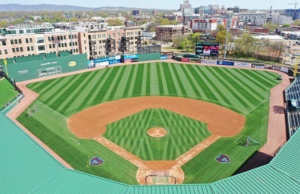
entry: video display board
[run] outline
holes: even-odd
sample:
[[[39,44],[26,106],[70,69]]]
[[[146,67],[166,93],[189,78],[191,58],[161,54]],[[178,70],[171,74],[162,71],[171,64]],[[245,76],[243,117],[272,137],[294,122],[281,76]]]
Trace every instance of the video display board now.
[[[196,55],[205,56],[218,56],[219,54],[219,43],[200,42],[199,41],[196,45]]]

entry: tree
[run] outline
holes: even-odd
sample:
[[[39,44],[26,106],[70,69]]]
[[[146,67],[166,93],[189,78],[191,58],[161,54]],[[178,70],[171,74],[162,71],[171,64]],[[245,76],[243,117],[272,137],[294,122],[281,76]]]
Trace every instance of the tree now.
[[[73,17],[73,18],[70,19],[71,22],[78,22],[78,18]]]
[[[299,26],[300,24],[300,20],[299,19],[294,21],[294,25]]]
[[[257,45],[257,40],[250,35],[252,34],[247,33],[243,33],[240,39],[238,39],[235,41],[235,45],[234,50],[236,55],[243,56],[250,56],[254,53],[256,49],[255,49]]]
[[[192,48],[193,44],[192,46],[192,43],[188,37],[185,37],[183,41],[180,43],[180,47],[183,48],[185,48],[187,52],[189,52],[189,48]]]
[[[218,31],[216,35],[216,42],[220,44],[222,47],[225,44],[226,40],[226,34],[227,36],[228,43],[229,42],[233,41],[232,40],[232,36],[228,31],[228,36],[226,33],[226,30],[224,26],[223,25],[219,25],[218,27]]]
[[[177,47],[178,49],[182,49],[185,47],[181,47],[182,45],[181,44],[187,36],[185,35],[178,35],[174,38],[173,39],[173,45]]]
[[[290,25],[289,24],[286,24],[282,25],[282,27],[290,27]]]
[[[110,26],[122,26],[123,24],[123,22],[121,20],[117,19],[108,19],[107,22],[109,25]]]
[[[0,28],[3,28],[8,26],[8,22],[6,20],[2,20],[1,22],[0,20]]]
[[[277,27],[278,29],[279,25],[274,23],[268,22],[266,24],[265,23],[263,27],[267,29],[271,32],[274,32],[276,29]]]

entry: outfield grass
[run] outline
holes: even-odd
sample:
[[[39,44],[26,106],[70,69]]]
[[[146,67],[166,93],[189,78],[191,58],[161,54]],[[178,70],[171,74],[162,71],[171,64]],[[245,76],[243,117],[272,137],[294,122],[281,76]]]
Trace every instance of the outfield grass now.
[[[174,160],[210,136],[211,134],[207,129],[207,125],[198,121],[164,109],[148,109],[146,110],[123,119],[108,125],[107,130],[104,136],[111,141],[144,160]],[[147,130],[154,127],[160,127],[165,129],[168,133],[166,136],[159,138],[148,137]]]
[[[5,79],[0,80],[0,108],[7,104],[8,102],[18,95],[18,92],[10,82],[4,78]]]
[[[207,66],[185,65],[166,63],[148,63],[145,64],[115,67],[31,84],[29,88],[40,94],[38,100],[58,112],[52,115],[39,116],[40,112],[28,119],[24,113],[17,119],[22,123],[75,168],[87,172],[131,184],[136,184],[135,178],[137,167],[125,161],[114,153],[92,140],[81,140],[77,138],[65,127],[63,133],[52,123],[46,123],[55,115],[62,117],[68,117],[87,108],[104,102],[126,98],[142,96],[174,96],[198,99],[214,103],[231,109],[246,116],[246,125],[242,133],[232,138],[221,139],[182,167],[186,175],[185,183],[212,182],[231,175],[257,150],[266,142],[267,132],[269,97],[270,89],[279,83],[277,79],[278,75],[274,73],[241,69],[233,69]],[[111,166],[105,162],[100,170],[85,167],[84,160],[90,153],[99,152],[101,157],[110,161]],[[261,143],[261,145],[248,148],[240,147],[233,141],[243,135],[250,136]],[[214,159],[220,154],[227,154],[233,163],[219,165]],[[80,142],[80,146],[75,143],[70,137]],[[119,166],[125,167],[123,171]]]

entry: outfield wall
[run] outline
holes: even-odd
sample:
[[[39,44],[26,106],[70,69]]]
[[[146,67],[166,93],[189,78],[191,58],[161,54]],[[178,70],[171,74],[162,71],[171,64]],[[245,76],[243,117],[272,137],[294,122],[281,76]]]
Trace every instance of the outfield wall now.
[[[149,53],[145,54],[139,54],[139,60],[140,62],[145,61],[160,60],[161,58],[161,53]]]
[[[50,76],[52,75],[65,73],[77,71],[87,69],[87,54],[81,54],[79,55],[73,55],[46,59],[30,61],[13,63],[14,64],[8,64],[4,70],[8,76],[18,82],[37,78]]]

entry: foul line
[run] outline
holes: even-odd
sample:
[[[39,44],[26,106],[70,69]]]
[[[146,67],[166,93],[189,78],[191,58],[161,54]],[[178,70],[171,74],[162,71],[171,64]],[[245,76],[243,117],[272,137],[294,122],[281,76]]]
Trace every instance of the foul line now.
[[[67,138],[70,139],[77,143],[77,146],[81,144],[80,143],[71,137]]]

